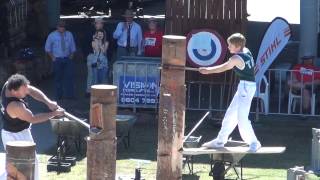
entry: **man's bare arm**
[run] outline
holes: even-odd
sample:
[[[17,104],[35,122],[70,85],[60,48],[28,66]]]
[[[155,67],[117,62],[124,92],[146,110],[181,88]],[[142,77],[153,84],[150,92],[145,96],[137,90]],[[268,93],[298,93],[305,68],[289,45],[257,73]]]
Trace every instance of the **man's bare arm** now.
[[[226,62],[220,65],[215,66],[211,67],[205,67],[199,68],[200,73],[204,74],[219,73],[232,69],[233,67],[242,65],[243,63],[240,59],[234,56],[232,57]]]
[[[63,109],[54,111],[52,112],[45,113],[41,113],[34,115],[23,103],[19,102],[11,102],[7,107],[7,111],[10,117],[14,118],[18,118],[20,119],[34,124],[35,123],[40,123],[45,121],[56,116],[60,116],[64,114],[64,110]]]
[[[58,109],[58,106],[56,102],[50,100],[42,91],[35,87],[30,85],[28,85],[28,89],[29,93],[28,93],[30,96],[38,101],[42,102],[48,106],[50,110],[53,110],[51,111]]]

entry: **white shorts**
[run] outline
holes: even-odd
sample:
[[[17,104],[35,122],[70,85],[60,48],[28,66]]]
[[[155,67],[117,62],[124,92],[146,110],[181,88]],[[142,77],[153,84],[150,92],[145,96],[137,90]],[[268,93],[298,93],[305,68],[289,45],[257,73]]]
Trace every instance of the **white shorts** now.
[[[1,133],[4,149],[6,149],[6,144],[11,141],[27,141],[34,142],[33,137],[32,137],[30,129],[25,129],[21,131],[16,133],[7,131],[2,129]]]

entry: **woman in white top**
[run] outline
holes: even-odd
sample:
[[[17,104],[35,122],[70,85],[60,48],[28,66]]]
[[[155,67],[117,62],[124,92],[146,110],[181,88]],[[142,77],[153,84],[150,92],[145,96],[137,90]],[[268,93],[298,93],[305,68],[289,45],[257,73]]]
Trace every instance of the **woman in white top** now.
[[[87,85],[87,89],[90,89],[91,85],[98,84],[103,84],[107,83],[108,65],[108,61],[106,53],[108,48],[109,43],[106,39],[105,31],[103,30],[97,30],[93,38],[92,42],[93,54],[89,54],[87,58],[88,74]],[[92,74],[90,77],[89,72],[90,70]]]

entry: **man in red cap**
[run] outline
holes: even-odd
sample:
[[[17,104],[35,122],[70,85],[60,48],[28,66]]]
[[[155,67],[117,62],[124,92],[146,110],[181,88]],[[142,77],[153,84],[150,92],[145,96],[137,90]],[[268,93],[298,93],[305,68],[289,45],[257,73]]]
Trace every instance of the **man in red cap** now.
[[[160,57],[162,52],[162,39],[163,33],[162,31],[158,29],[156,19],[154,18],[150,18],[149,21],[148,25],[149,31],[146,31],[144,34],[144,55],[148,57]]]
[[[302,109],[303,113],[309,113],[310,111],[311,99],[312,93],[314,93],[320,83],[320,68],[314,66],[313,61],[315,57],[313,56],[304,56],[301,58],[303,62],[302,64],[297,64],[292,68],[293,72],[292,74],[289,78],[288,84],[289,86],[292,90],[294,94],[302,95],[303,97]],[[302,94],[301,92],[302,89]]]

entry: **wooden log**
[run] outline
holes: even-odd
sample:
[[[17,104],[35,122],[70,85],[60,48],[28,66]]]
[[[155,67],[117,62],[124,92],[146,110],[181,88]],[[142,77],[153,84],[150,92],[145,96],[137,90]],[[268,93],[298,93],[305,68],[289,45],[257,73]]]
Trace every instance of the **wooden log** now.
[[[157,180],[175,180],[182,179],[182,155],[181,151],[183,147],[184,130],[186,89],[185,84],[185,72],[184,68],[178,69],[170,69],[163,68],[161,75],[160,100],[159,114],[158,141],[157,164]],[[175,66],[185,67],[186,59],[186,38],[182,36],[170,36],[163,36],[162,63]]]
[[[115,180],[116,166],[116,119],[115,121],[117,106],[116,108],[117,91],[117,87],[109,85],[95,85],[91,87],[90,117],[90,128],[89,137],[87,140],[87,180]],[[99,132],[93,132],[92,129],[99,129]]]
[[[11,141],[6,144],[6,163],[7,179],[22,180],[34,180],[35,176],[34,171],[35,173],[35,144],[34,142],[24,141]]]

